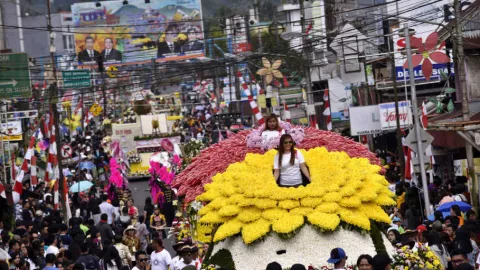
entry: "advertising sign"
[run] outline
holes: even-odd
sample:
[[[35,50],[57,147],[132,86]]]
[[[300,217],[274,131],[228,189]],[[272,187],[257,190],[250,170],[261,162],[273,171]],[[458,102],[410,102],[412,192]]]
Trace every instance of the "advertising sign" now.
[[[123,152],[126,153],[132,151],[136,152],[136,144],[134,140],[134,136],[142,136],[141,129],[141,125],[137,123],[132,124],[112,124],[112,141],[119,141]]]
[[[17,54],[4,54],[0,55],[0,98],[4,99],[21,98],[30,98],[32,94],[30,78],[28,57],[26,53],[19,53]]]
[[[87,87],[91,86],[91,82],[90,71],[81,69],[80,70],[62,71],[63,84],[65,88],[76,88]]]
[[[350,121],[351,135],[354,136],[382,133],[382,129],[380,121],[380,114],[378,105],[373,105],[371,106],[351,107],[349,112],[350,116]]]
[[[1,135],[2,140],[7,141],[18,141],[22,140],[22,126],[21,121],[12,121],[5,123],[1,123],[0,128]]]
[[[432,74],[430,80],[434,81],[434,79],[439,78],[440,78],[442,71],[444,74],[448,74],[448,65],[446,64],[433,64]],[[397,66],[396,69],[396,80],[399,81],[403,81],[404,79],[409,80],[410,76],[409,75],[408,69],[404,69],[403,66]],[[425,80],[425,78],[422,71],[422,65],[420,65],[414,68],[414,76],[415,80]],[[454,74],[454,70],[453,63],[451,63],[451,67],[450,70],[451,74]]]
[[[409,127],[413,124],[412,117],[412,113],[411,109],[410,101],[402,101],[398,103],[399,111],[399,116],[396,115],[395,104],[394,102],[388,103],[383,103],[378,105],[380,117],[381,129],[384,130],[391,130],[397,128],[396,122],[397,116],[400,121],[400,128]],[[353,117],[352,113],[350,117]]]
[[[102,1],[100,7],[96,7],[96,2],[80,3],[72,5],[73,22],[75,27],[75,46],[79,64],[84,65],[95,64],[100,61],[107,63],[139,63],[149,61],[154,57],[158,61],[165,61],[189,59],[204,56],[203,29],[201,6],[201,0],[169,0],[157,1],[131,0],[125,5],[122,0],[115,1]]]

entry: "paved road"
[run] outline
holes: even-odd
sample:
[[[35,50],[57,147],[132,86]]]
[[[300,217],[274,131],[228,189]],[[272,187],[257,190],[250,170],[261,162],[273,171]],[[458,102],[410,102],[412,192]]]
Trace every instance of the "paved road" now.
[[[148,190],[146,189],[149,189],[148,183],[148,179],[143,181],[137,181],[131,182],[129,183],[129,187],[132,193],[132,198],[133,196],[135,206],[139,209],[139,214],[143,215],[143,210],[145,202],[145,200],[150,194]],[[172,247],[173,242],[173,238],[168,238],[168,239],[164,241],[165,248],[169,251],[172,256],[172,258],[175,254]]]

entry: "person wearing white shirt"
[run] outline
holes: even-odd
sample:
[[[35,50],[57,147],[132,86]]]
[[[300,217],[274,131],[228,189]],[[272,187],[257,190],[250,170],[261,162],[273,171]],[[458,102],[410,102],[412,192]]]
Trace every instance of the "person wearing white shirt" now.
[[[108,198],[107,195],[102,195],[102,201],[103,201],[99,206],[101,213],[103,213],[107,214],[108,218],[108,219],[107,223],[110,225],[112,224],[115,217],[115,207],[111,205],[111,204],[107,202]]]
[[[173,263],[173,269],[171,270],[182,270],[184,267],[189,266],[194,266],[195,268],[195,261],[193,261],[191,253],[192,248],[189,246],[183,246],[180,251],[180,260],[176,261],[174,265]]]
[[[297,187],[303,184],[302,173],[303,173],[310,183],[310,175],[303,156],[302,153],[294,148],[295,144],[290,134],[284,134],[280,139],[279,151],[274,158],[274,175],[275,179],[279,186],[286,187]]]
[[[285,130],[284,130],[280,127],[278,119],[276,115],[272,114],[266,119],[264,131],[262,133],[262,144],[266,144],[267,143],[275,138],[278,138],[284,134],[285,134]]]
[[[50,236],[46,239],[45,243],[48,245],[49,245],[46,251],[45,252],[45,256],[49,254],[53,254],[56,256],[61,251],[56,247],[57,243],[57,240],[55,236]]]
[[[164,248],[162,239],[158,238],[152,240],[152,247],[156,250],[151,254],[150,258],[151,264],[151,269],[154,270],[168,270],[171,265],[171,257],[170,253],[166,250]]]

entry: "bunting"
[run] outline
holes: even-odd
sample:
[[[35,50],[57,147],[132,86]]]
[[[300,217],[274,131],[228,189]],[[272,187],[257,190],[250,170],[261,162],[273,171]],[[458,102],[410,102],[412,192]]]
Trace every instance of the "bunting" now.
[[[254,115],[257,120],[259,125],[263,125],[264,123],[264,119],[256,102],[254,99],[252,94],[246,82],[243,77],[242,73],[241,72],[237,72],[237,76],[239,80],[241,86],[244,91],[245,94],[248,98],[249,103],[252,109]]]
[[[324,106],[325,110],[324,109],[323,115],[326,116],[326,120],[327,130],[332,130],[332,123],[330,106],[329,99],[329,90],[327,89],[325,89],[323,98],[324,102]]]

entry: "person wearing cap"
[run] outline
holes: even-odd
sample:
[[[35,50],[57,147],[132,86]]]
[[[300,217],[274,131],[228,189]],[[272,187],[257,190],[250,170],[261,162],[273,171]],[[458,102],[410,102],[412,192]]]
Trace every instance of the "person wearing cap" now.
[[[128,248],[130,252],[132,261],[136,261],[134,256],[137,251],[140,250],[140,242],[138,238],[136,236],[137,230],[133,225],[129,225],[124,231],[123,235],[123,242]]]
[[[405,230],[402,226],[401,224],[402,222],[400,218],[398,217],[394,217],[392,221],[392,227],[397,230],[400,234],[402,234],[406,231]]]
[[[176,256],[172,258],[172,265],[175,265],[181,258],[180,254],[181,250],[186,244],[184,241],[178,241],[177,243],[172,246],[175,252],[176,252]]]
[[[180,251],[180,255],[181,259],[173,264],[173,269],[171,270],[182,270],[184,267],[189,266],[196,266],[195,263],[192,258],[191,253],[192,247],[186,245],[182,247]]]
[[[333,264],[334,264],[334,269],[337,270],[346,269],[345,266],[346,266],[346,262],[348,258],[345,252],[342,248],[335,248],[331,250],[330,257],[327,261],[328,263]]]
[[[191,250],[191,256],[193,261],[194,261],[196,269],[199,270],[200,270],[203,262],[204,261],[200,258],[199,253],[199,248],[197,246],[193,246]]]

